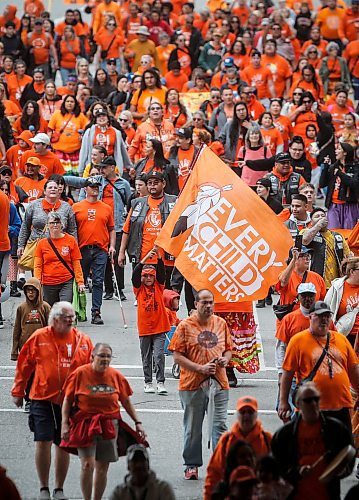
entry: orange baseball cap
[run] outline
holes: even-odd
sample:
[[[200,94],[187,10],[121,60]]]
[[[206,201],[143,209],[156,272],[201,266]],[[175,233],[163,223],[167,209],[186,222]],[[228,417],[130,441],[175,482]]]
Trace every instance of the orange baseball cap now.
[[[35,157],[29,157],[26,161],[26,165],[29,164],[36,166],[41,166],[41,162],[40,162],[39,158]]]
[[[258,409],[258,404],[256,399],[250,396],[245,396],[239,399],[238,399],[236,407],[237,411],[239,411],[246,407],[253,409],[255,411],[259,410]]]

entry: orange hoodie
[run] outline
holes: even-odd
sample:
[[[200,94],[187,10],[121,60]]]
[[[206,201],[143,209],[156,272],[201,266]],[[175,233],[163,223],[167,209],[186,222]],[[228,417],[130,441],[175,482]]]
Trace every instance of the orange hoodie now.
[[[18,8],[14,5],[7,5],[4,10],[4,13],[6,9],[7,11],[6,15],[0,16],[0,32],[5,32],[5,25],[7,21],[13,21],[15,24],[16,30],[19,30],[20,28],[21,23],[20,19],[16,17],[17,9]]]
[[[174,298],[178,298],[181,296],[176,292],[172,290],[166,289],[165,289],[163,293],[163,297],[164,303],[169,321],[171,326],[177,326],[180,322],[180,320],[177,316],[177,315],[176,311],[172,309],[172,301]]]
[[[213,489],[217,483],[223,479],[225,467],[226,458],[229,450],[234,443],[240,440],[244,441],[252,446],[257,457],[260,457],[269,454],[271,451],[270,445],[272,437],[271,433],[263,430],[262,424],[258,419],[255,425],[249,434],[245,435],[241,432],[239,421],[235,422],[230,431],[223,434],[222,435],[214,451],[207,468],[207,474],[205,479],[204,492],[204,500],[210,500]]]
[[[75,369],[90,362],[93,346],[90,338],[73,327],[67,335],[57,335],[52,327],[48,326],[36,331],[28,340],[21,349],[16,366],[15,379],[11,392],[13,397],[24,397],[27,382],[33,372],[34,378],[30,393],[30,399],[50,401],[57,404],[61,404],[64,396],[64,387],[68,378]]]

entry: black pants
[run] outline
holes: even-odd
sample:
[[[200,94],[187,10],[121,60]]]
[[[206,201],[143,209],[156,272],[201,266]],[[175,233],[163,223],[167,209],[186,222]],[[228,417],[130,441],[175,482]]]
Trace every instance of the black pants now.
[[[122,236],[123,232],[116,232],[116,239],[115,248],[116,252],[114,258],[114,263],[115,273],[119,290],[124,290],[124,267],[120,267],[118,264],[118,255],[121,244]],[[105,294],[113,294],[114,290],[112,276],[112,267],[109,257],[106,264],[105,279]]]

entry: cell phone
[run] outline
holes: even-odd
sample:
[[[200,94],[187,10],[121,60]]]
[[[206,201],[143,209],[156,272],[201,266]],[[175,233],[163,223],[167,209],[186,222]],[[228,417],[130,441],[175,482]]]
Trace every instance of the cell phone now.
[[[300,252],[302,249],[302,247],[303,235],[299,234],[295,237],[295,245],[294,245],[296,249]]]

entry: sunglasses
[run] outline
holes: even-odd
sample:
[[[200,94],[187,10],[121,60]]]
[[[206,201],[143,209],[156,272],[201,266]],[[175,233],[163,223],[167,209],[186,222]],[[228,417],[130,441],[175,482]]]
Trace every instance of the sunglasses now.
[[[202,121],[202,118],[193,118],[193,121]]]
[[[303,104],[310,104],[313,102],[310,100],[303,100]]]
[[[163,109],[160,107],[156,107],[154,108],[152,107],[151,106],[150,111],[160,111]]]
[[[127,122],[130,120],[123,118],[119,118],[119,121],[122,122]]]
[[[313,396],[311,397],[303,398],[300,400],[307,404],[309,404],[313,402],[318,403],[320,401],[320,397],[318,396]]]
[[[315,50],[312,50],[307,52],[310,54],[315,54],[319,53]]]
[[[107,62],[107,64],[112,66],[116,66],[116,62]]]
[[[107,26],[116,26],[116,24],[114,23],[108,23]]]
[[[293,95],[301,95],[304,93],[300,92],[293,92]]]

